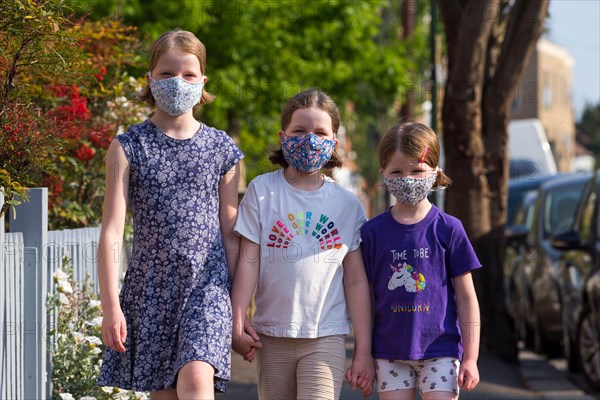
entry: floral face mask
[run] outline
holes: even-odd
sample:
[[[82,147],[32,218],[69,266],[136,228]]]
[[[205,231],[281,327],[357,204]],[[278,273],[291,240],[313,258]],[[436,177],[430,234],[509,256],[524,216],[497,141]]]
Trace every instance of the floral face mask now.
[[[283,133],[281,141],[281,149],[284,157],[290,166],[298,170],[308,173],[312,173],[320,170],[329,160],[332,156],[336,141],[322,138],[314,134],[307,134],[299,136],[288,136]]]
[[[431,174],[425,178],[399,177],[395,178],[384,177],[384,183],[389,191],[400,203],[411,206],[414,206],[427,197],[432,188],[437,176],[438,168],[438,166]]]
[[[166,79],[157,80],[153,79],[150,74],[149,80],[149,84],[152,95],[154,97],[157,107],[166,113],[172,116],[178,116],[183,114],[195,106],[201,99],[204,82],[191,83],[179,77],[174,77]]]

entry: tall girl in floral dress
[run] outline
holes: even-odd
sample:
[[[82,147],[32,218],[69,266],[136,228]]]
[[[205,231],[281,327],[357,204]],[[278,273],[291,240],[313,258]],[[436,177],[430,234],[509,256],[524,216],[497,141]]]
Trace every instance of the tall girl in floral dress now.
[[[207,80],[205,73],[206,55],[204,45],[190,32],[177,30],[164,33],[151,47],[146,87],[140,96],[156,108],[151,118],[129,128],[127,132],[116,137],[108,151],[106,192],[99,252],[99,279],[103,312],[102,339],[107,348],[98,380],[99,385],[151,392],[152,399],[213,399],[215,390],[225,391],[230,375],[231,313],[229,290],[236,262],[238,240],[233,231],[237,210],[237,189],[238,163],[243,155],[226,133],[208,126],[193,117],[193,107],[213,99],[203,88]],[[119,257],[115,253],[121,246],[127,205],[132,210],[134,229],[133,252],[120,294],[118,290]]]

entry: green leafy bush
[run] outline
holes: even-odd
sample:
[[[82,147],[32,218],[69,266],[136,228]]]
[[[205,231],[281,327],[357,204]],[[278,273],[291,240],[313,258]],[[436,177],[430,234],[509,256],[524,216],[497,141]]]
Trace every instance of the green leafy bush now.
[[[91,290],[89,279],[83,285],[79,285],[72,277],[72,267],[70,262],[66,257],[63,261],[63,268],[57,270],[54,274],[55,291],[48,299],[48,309],[55,314],[55,328],[49,331],[50,351],[52,358],[52,378],[53,388],[52,399],[57,400],[66,400],[73,399],[80,400],[103,399],[140,400],[149,397],[146,393],[122,390],[117,388],[96,386],[96,382],[102,362],[104,347],[101,340],[101,331],[102,315],[98,298]]]

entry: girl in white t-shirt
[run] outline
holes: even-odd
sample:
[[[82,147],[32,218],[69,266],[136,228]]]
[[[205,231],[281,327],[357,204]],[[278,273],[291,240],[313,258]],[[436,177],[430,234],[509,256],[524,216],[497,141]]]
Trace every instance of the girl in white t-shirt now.
[[[357,386],[366,396],[370,395],[374,376],[374,367],[371,355],[371,308],[369,287],[360,252],[360,228],[367,218],[357,197],[320,172],[321,168],[329,169],[341,166],[342,162],[334,150],[338,142],[336,134],[340,124],[339,110],[331,98],[319,90],[307,90],[294,96],[286,104],[281,115],[280,149],[271,154],[270,160],[284,169],[256,177],[250,184],[240,206],[235,231],[241,236],[240,255],[232,292],[233,322],[233,349],[250,362],[256,354],[257,362],[259,395],[261,399],[324,398],[339,398],[345,370],[345,335],[354,330],[355,342],[353,361],[345,375],[354,390]],[[254,290],[256,307],[252,324],[245,317]]]

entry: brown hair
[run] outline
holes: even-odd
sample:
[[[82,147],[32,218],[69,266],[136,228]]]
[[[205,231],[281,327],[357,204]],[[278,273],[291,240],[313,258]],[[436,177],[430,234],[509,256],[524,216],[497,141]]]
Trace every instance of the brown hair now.
[[[315,107],[325,112],[331,117],[332,123],[333,133],[336,134],[340,125],[340,114],[336,104],[327,94],[317,89],[308,89],[295,95],[290,99],[285,104],[281,114],[281,127],[284,132],[286,130],[292,118],[293,113],[299,109],[308,109]],[[269,159],[273,164],[282,166],[285,169],[289,164],[285,159],[280,148],[272,150]],[[330,159],[322,168],[329,169],[338,168],[342,166],[343,162],[335,150]]]
[[[199,61],[202,74],[205,74],[206,62],[206,51],[205,47],[199,39],[191,32],[176,29],[164,33],[153,43],[150,49],[149,58],[148,70],[152,71],[156,66],[160,57],[169,50],[175,49],[195,55]],[[139,93],[139,99],[148,103],[153,107],[155,104],[155,100],[152,95],[149,87],[147,84]],[[209,103],[214,100],[214,96],[203,89],[201,98],[199,104]]]
[[[378,145],[377,152],[381,168],[385,168],[395,152],[399,151],[406,157],[410,159],[420,160],[428,146],[429,150],[422,161],[433,168],[438,167],[440,156],[440,146],[437,136],[434,131],[424,124],[413,122],[397,123],[387,132]],[[438,169],[436,180],[433,186],[434,188],[450,186],[451,179]]]

